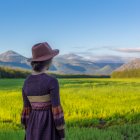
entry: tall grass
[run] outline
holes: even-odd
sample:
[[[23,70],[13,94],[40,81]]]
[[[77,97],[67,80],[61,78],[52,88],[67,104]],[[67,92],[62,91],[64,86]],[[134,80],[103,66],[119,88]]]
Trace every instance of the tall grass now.
[[[81,78],[73,79],[75,78],[67,79],[59,79],[60,89],[60,98],[62,106],[63,106],[66,123],[67,133],[67,137],[71,140],[87,140],[93,138],[98,140],[99,138],[104,137],[104,140],[111,140],[114,136],[114,140],[120,140],[126,137],[133,139],[135,137],[140,137],[139,133],[140,127],[140,103],[139,105],[140,97],[140,79],[107,79]],[[21,90],[24,80],[25,79],[1,79],[0,82],[0,130],[3,134],[3,136],[0,133],[0,138],[8,136],[4,132],[8,131],[9,135],[16,135],[16,133],[14,134],[10,130],[16,130],[19,132],[19,137],[23,137],[24,132],[20,123],[20,114],[23,106],[22,101]],[[99,128],[105,128],[100,130]],[[127,128],[128,132],[125,132]]]

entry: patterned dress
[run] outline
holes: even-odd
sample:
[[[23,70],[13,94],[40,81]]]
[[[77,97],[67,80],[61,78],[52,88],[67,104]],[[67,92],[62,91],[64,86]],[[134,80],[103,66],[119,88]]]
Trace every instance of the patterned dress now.
[[[21,123],[22,125],[25,129],[25,140],[64,140],[65,138],[65,130],[64,126],[65,126],[64,114],[63,109],[61,105],[59,91],[59,83],[57,79],[53,76],[46,73],[40,73],[42,74],[34,75],[31,74],[25,78],[24,84],[22,88],[23,106],[23,108],[21,114]]]

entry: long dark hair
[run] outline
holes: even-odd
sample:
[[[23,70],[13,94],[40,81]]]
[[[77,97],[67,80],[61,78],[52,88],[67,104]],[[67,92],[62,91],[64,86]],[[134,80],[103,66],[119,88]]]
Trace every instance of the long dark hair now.
[[[48,59],[50,60],[38,61],[31,61],[31,65],[33,69],[34,70],[38,72],[42,72],[40,71],[46,66],[47,66],[49,67],[50,63],[51,63],[53,58]]]

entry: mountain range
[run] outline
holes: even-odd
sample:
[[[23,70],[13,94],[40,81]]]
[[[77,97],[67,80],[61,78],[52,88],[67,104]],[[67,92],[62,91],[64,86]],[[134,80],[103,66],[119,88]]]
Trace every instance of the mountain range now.
[[[69,54],[58,55],[53,58],[53,62],[49,69],[50,72],[52,72],[60,74],[90,74],[109,75],[115,70],[122,66],[125,63],[123,62],[117,61],[119,62],[113,62],[112,60],[108,61],[104,60],[106,59],[101,59],[96,61],[90,60],[78,55],[73,53],[69,53]],[[0,54],[0,65],[3,66],[8,66],[18,68],[27,69],[31,69],[30,61],[29,63],[27,60],[28,58],[12,50],[9,50],[5,52]]]

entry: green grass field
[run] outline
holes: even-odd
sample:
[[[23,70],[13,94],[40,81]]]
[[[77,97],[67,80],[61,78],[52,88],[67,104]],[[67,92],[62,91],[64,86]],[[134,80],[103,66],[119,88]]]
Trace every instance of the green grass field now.
[[[63,106],[66,123],[66,140],[140,140],[140,79],[105,79],[83,78],[70,78],[66,79],[58,79],[60,84],[60,97],[62,106]],[[9,140],[9,136],[11,140],[24,140],[24,130],[20,123],[20,116],[23,104],[22,103],[22,99],[21,90],[24,80],[25,79],[1,79],[0,82],[0,140]]]

